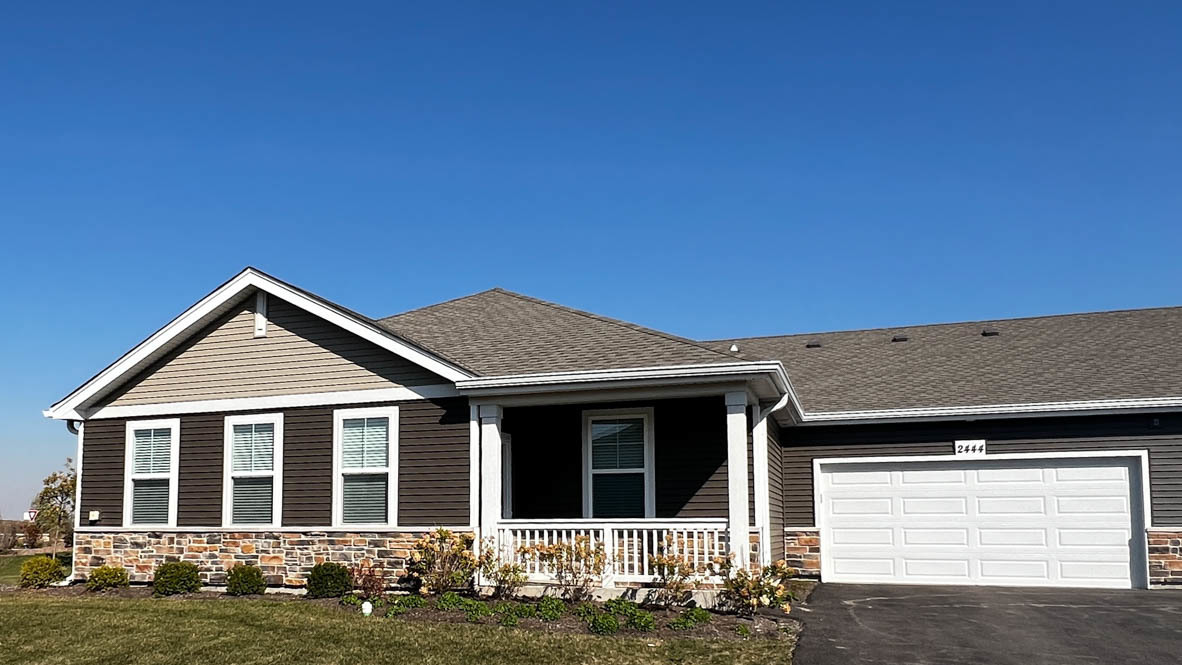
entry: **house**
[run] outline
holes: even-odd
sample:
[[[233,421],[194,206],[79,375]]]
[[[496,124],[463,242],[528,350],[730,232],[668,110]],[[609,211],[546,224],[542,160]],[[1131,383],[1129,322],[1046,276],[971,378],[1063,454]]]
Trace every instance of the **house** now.
[[[784,558],[804,574],[832,582],[1132,587],[1182,583],[1182,307],[816,334],[696,341],[497,289],[380,319],[369,318],[248,267],[44,412],[78,433],[79,477],[75,578],[102,564],[123,565],[140,582],[169,557],[193,560],[215,585],[231,564],[256,562],[275,585],[300,586],[313,562],[375,559],[400,570],[412,541],[434,526],[473,533],[508,557],[524,544],[561,542],[583,534],[606,544],[612,560],[604,585],[643,583],[652,577],[647,558],[669,538],[698,563],[728,555],[754,563]]]

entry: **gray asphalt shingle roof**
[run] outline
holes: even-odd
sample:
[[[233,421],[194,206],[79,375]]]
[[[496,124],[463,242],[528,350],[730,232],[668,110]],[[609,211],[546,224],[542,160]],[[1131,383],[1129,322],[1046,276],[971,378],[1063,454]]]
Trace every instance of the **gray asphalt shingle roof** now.
[[[807,412],[973,406],[1182,396],[1182,307],[1134,310],[836,332],[731,339],[699,342],[499,289],[494,289],[378,320],[377,324],[483,376],[672,365],[714,364],[742,360],[781,360]],[[728,352],[732,344],[739,344],[739,353]]]
[[[782,360],[807,412],[844,411],[1170,397],[1182,396],[1182,308],[1175,307],[837,332],[719,340],[708,343],[719,349],[738,343],[741,357]],[[996,336],[982,336],[984,330],[996,331]]]
[[[734,361],[735,357],[696,342],[633,324],[577,310],[497,288],[378,320],[379,325],[484,376],[677,365],[714,364]]]

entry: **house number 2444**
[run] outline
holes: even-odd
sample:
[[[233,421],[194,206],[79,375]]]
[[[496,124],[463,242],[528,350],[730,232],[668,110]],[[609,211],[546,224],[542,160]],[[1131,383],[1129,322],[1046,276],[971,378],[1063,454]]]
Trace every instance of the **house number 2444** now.
[[[960,457],[982,457],[986,455],[986,440],[961,440],[955,442],[954,447],[955,456]]]

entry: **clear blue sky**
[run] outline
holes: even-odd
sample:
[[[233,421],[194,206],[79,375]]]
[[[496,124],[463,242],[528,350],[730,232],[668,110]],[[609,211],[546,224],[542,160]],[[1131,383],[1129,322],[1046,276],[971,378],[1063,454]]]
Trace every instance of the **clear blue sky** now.
[[[280,3],[10,5],[0,28],[0,275],[6,287],[0,297],[0,514],[22,511],[41,478],[75,450],[62,423],[43,420],[39,412],[248,263],[368,314],[384,315],[498,285],[693,337],[704,338],[1179,304],[1182,241],[1182,7],[1176,3],[994,2],[978,3],[587,3],[416,3],[412,6]]]

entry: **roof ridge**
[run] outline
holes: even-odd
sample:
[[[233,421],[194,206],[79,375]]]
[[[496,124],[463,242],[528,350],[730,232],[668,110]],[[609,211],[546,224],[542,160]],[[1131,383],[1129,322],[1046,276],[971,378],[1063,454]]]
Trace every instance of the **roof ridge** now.
[[[376,319],[376,321],[384,321],[405,315],[414,313],[477,296],[487,293],[499,291],[504,291],[499,287],[494,287],[484,290],[426,305]]]
[[[1141,308],[1130,308],[1054,314],[959,321],[864,328],[779,334],[781,335],[763,335],[703,340],[702,343],[716,343],[757,340],[779,339],[794,337],[805,337],[815,335],[827,335],[847,333],[859,333],[894,330],[994,323],[1089,316],[1108,314],[1114,314],[1182,309],[1181,305]]]
[[[715,354],[733,361],[736,357],[709,347],[701,342],[619,319],[609,317],[578,309],[504,289],[500,287],[495,287],[491,290],[529,302],[546,306],[569,313],[600,321],[669,340],[689,345]]]

